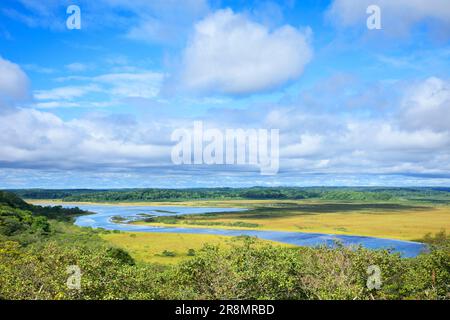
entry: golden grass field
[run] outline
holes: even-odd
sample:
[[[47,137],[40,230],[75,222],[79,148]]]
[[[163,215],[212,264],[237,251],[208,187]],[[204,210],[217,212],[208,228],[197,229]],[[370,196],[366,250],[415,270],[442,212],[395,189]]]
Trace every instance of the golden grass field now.
[[[436,233],[442,230],[450,231],[450,208],[445,209],[438,209],[428,212],[396,213],[369,214],[363,213],[342,213],[320,214],[308,216],[298,216],[282,218],[267,219],[263,220],[259,219],[210,219],[211,222],[222,222],[227,223],[239,221],[249,223],[259,224],[260,227],[254,229],[262,229],[325,233],[355,235],[363,235],[384,238],[389,238],[407,240],[417,240],[422,238],[427,233]]]
[[[209,244],[223,246],[231,246],[235,240],[231,237],[224,236],[210,235],[184,234],[160,233],[139,233],[124,232],[120,233],[102,234],[102,238],[116,246],[127,250],[136,261],[140,261],[161,264],[165,265],[170,264],[174,264],[189,258],[188,253],[189,248],[197,251],[202,248],[205,244]],[[261,243],[270,243],[281,246],[294,247],[290,245],[261,240],[257,241]],[[162,254],[166,250],[175,253],[175,257],[165,256]]]
[[[251,218],[252,216],[238,213],[217,215],[212,217],[188,217],[189,224],[179,223],[184,227],[209,227],[207,226],[195,225],[196,221],[201,223],[208,222],[217,222],[227,224],[238,222],[257,224],[257,228],[250,228],[215,226],[214,228],[251,229],[274,230],[327,233],[351,235],[359,235],[406,240],[420,240],[428,233],[436,233],[443,230],[450,232],[450,206],[424,206],[423,210],[360,210],[341,212],[313,213],[306,213],[292,209],[286,215],[280,216]],[[202,201],[200,205],[206,206],[243,207],[265,206],[276,205],[276,201],[214,201],[208,202]],[[282,203],[298,204],[300,201],[283,201]],[[158,223],[147,223],[151,225],[169,225]]]

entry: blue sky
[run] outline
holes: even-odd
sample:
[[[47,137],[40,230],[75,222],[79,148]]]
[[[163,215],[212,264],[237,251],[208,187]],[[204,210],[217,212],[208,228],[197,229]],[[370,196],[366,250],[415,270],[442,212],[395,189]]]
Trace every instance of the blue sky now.
[[[136,0],[63,1],[7,0],[0,4],[0,188],[44,187],[49,188],[170,187],[278,185],[395,185],[450,185],[450,6],[446,0],[413,1],[402,0],[242,1],[173,0],[167,1]],[[276,176],[262,176],[256,166],[192,165],[176,166],[171,160],[171,133],[178,128],[190,128],[195,120],[221,130],[243,128],[279,129],[280,135],[280,170]],[[70,30],[66,27],[67,7],[74,4],[81,9],[81,30]],[[382,29],[368,30],[366,22],[368,5],[379,5]]]

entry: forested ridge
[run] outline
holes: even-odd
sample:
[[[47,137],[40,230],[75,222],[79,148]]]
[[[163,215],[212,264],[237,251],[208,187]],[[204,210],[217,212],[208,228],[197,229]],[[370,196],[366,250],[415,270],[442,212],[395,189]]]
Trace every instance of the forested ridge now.
[[[253,187],[251,188],[201,188],[179,189],[157,189],[153,188],[141,189],[122,189],[100,190],[79,189],[65,190],[28,189],[20,190],[9,190],[19,196],[26,199],[60,199],[64,201],[89,201],[93,202],[100,201],[170,201],[197,200],[216,200],[237,199],[262,200],[266,199],[291,200],[309,199],[361,201],[376,201],[411,200],[450,203],[450,188],[396,188],[374,187]]]

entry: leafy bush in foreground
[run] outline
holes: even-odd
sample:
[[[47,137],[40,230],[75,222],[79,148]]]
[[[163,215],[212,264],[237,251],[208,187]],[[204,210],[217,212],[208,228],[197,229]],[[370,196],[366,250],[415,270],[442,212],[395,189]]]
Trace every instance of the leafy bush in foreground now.
[[[413,259],[403,259],[386,251],[371,251],[364,249],[351,250],[347,248],[287,248],[255,245],[251,239],[238,242],[232,249],[224,249],[214,246],[206,246],[189,260],[175,266],[165,268],[149,265],[135,264],[128,255],[103,246],[93,247],[62,245],[52,241],[23,248],[15,241],[0,242],[0,299],[7,299],[449,299],[450,261],[450,251],[438,249]],[[66,285],[68,276],[66,268],[70,265],[78,265],[82,271],[81,291],[69,289]],[[367,268],[372,264],[381,268],[382,284],[380,290],[366,288]]]
[[[48,210],[57,216],[57,220],[49,220],[44,208],[26,204],[20,199],[7,193],[0,193],[0,299],[450,299],[450,237],[443,232],[434,237],[428,236],[423,240],[430,244],[430,252],[411,259],[403,259],[386,251],[372,251],[361,248],[351,249],[340,246],[333,248],[290,248],[267,245],[257,245],[253,239],[239,236],[234,246],[227,249],[207,245],[202,250],[190,251],[191,259],[174,266],[164,268],[154,265],[136,263],[126,251],[110,246],[97,235],[104,231],[76,227],[64,221],[73,213],[57,208]],[[373,265],[380,267],[382,285],[380,289],[367,289],[367,268]],[[81,290],[71,289],[67,284],[69,266],[77,266],[81,272]]]
[[[386,251],[372,251],[360,248],[354,251],[343,247],[333,249],[327,248],[306,248],[290,249],[271,246],[257,247],[247,243],[228,250],[222,250],[217,247],[207,246],[193,259],[181,264],[175,272],[184,289],[184,298],[201,299],[408,299],[434,299],[449,298],[448,282],[450,273],[450,255],[448,251],[437,251],[412,259],[403,259]],[[381,269],[382,285],[380,290],[368,290],[366,283],[368,278],[367,269],[371,265],[377,265]]]

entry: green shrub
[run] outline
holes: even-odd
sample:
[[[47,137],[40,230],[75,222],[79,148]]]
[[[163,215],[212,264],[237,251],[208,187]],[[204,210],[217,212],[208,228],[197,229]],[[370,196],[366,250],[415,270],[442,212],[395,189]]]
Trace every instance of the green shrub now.
[[[175,257],[176,255],[174,252],[166,250],[165,249],[162,253],[163,256],[168,257]]]

